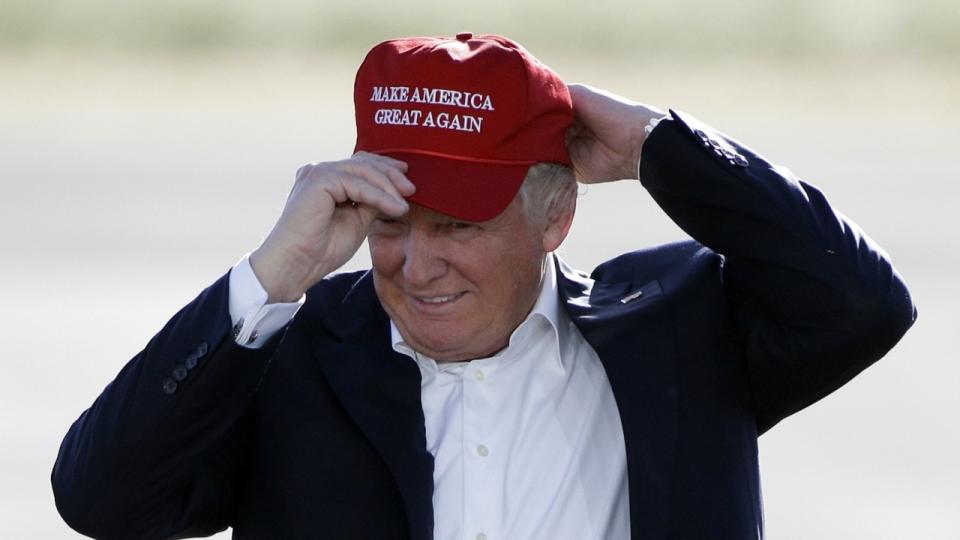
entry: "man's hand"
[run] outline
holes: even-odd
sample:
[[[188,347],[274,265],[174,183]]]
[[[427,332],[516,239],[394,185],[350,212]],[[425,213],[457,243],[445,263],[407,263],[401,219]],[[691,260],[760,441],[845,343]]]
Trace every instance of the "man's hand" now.
[[[666,116],[662,111],[586,85],[573,84],[568,86],[573,104],[575,121],[567,136],[567,144],[577,178],[581,183],[597,183],[623,179],[637,179],[639,158],[646,135],[644,129],[651,119]]]
[[[306,290],[348,261],[362,244],[371,223],[382,213],[396,218],[403,215],[410,209],[403,197],[414,194],[415,187],[405,175],[407,164],[381,155],[359,152],[352,157],[343,161],[307,164],[298,170],[296,180],[280,217],[268,237],[250,256],[251,267],[268,294],[268,303],[296,301]]]

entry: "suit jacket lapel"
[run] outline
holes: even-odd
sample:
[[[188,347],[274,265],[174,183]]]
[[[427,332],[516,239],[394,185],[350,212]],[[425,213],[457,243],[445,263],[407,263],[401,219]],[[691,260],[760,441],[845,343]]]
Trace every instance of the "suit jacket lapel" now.
[[[333,332],[338,341],[320,343],[315,352],[317,359],[328,380],[344,407],[380,455],[394,476],[404,501],[412,539],[430,539],[433,532],[433,458],[426,448],[425,425],[421,402],[420,372],[415,363],[390,348],[389,320],[381,308],[368,272],[348,293],[340,307],[328,316],[324,326]]]
[[[659,282],[654,280],[643,283],[595,281],[573,270],[557,258],[558,283],[561,300],[573,322],[597,353],[607,373],[619,411],[626,444],[632,537],[645,539],[662,537],[665,533],[672,483],[678,420],[674,341]]]

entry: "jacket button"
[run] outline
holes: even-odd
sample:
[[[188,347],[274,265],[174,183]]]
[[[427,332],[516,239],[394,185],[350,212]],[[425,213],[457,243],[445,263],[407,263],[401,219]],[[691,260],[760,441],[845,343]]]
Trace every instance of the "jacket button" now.
[[[172,373],[173,377],[176,381],[183,381],[187,377],[188,373],[187,368],[182,365],[177,365],[174,369]]]
[[[202,357],[206,355],[209,349],[209,347],[207,342],[203,341],[198,346],[196,352],[197,356],[202,358]]]
[[[170,378],[165,378],[162,383],[162,391],[168,395],[174,394],[177,390],[178,386],[177,382]]]
[[[198,362],[198,356],[196,353],[192,353],[186,357],[184,361],[184,365],[188,370],[192,370],[197,366]]]

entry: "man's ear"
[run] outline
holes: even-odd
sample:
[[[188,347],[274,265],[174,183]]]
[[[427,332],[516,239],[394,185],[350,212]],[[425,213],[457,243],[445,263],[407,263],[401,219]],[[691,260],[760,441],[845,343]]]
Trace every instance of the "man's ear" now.
[[[575,214],[576,206],[576,197],[571,197],[571,203],[562,208],[558,208],[548,215],[543,236],[543,246],[544,252],[548,253],[557,249],[562,243],[569,232]]]

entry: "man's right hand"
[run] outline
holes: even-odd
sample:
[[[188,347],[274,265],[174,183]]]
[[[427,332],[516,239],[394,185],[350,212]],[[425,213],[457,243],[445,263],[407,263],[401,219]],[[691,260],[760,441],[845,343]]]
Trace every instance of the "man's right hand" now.
[[[403,197],[414,194],[415,187],[405,175],[406,163],[384,156],[361,152],[348,159],[335,162],[311,163],[298,169],[296,180],[280,217],[265,240],[250,256],[251,267],[268,295],[268,303],[296,301],[312,286],[347,262],[359,248],[366,236],[370,224],[382,213],[395,218],[403,215],[410,209]]]

